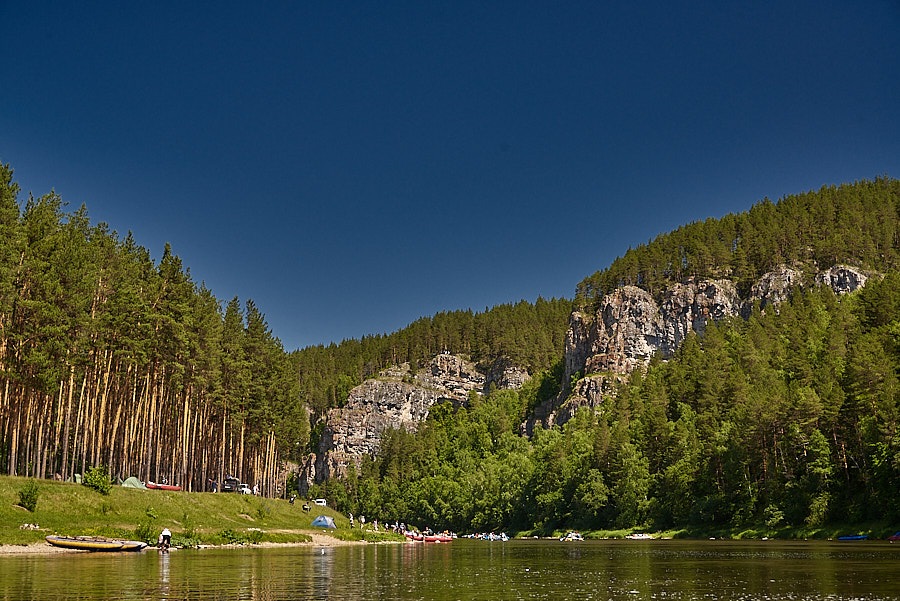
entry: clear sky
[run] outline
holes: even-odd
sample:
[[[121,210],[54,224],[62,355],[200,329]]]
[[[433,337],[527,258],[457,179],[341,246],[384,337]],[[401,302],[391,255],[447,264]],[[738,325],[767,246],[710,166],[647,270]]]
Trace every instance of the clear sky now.
[[[900,3],[896,0],[711,2],[488,2],[293,2],[171,2],[0,0],[2,79],[0,86],[0,160],[11,165],[25,194],[58,191],[73,210],[85,202],[93,222],[105,221],[123,237],[128,231],[158,259],[166,242],[221,301],[252,298],[287,350],[394,331],[435,312],[573,295],[576,284],[632,247],[688,222],[745,210],[757,201],[881,175],[900,177]]]

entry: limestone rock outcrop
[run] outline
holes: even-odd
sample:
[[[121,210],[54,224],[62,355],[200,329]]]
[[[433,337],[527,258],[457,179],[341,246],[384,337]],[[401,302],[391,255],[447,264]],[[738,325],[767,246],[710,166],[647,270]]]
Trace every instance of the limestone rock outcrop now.
[[[565,423],[579,406],[598,406],[603,398],[614,394],[615,384],[637,368],[644,368],[657,352],[664,360],[671,357],[690,331],[702,335],[708,323],[736,316],[748,317],[756,303],[764,312],[768,307],[775,310],[797,290],[808,284],[800,270],[787,266],[782,266],[763,276],[753,285],[747,298],[741,299],[733,283],[727,280],[691,280],[673,285],[664,291],[659,305],[648,292],[634,286],[624,286],[605,296],[592,313],[576,312],[572,314],[566,339],[564,389],[559,398],[546,402],[523,426],[523,431],[530,432],[537,422],[546,426]],[[871,275],[862,270],[845,265],[838,265],[816,275],[814,280],[817,284],[828,286],[837,294],[849,293],[863,286]],[[575,375],[580,376],[573,390],[568,385]]]
[[[759,303],[760,308],[764,310],[767,306],[776,306],[789,299],[795,289],[803,287],[803,280],[802,273],[786,266],[781,266],[777,269],[765,274],[752,286],[749,297],[744,305],[743,314],[748,316],[755,301]]]
[[[519,388],[528,376],[526,371],[502,359],[482,373],[474,364],[457,355],[443,353],[433,358],[427,367],[414,373],[405,365],[383,371],[379,378],[367,381],[351,390],[345,407],[328,410],[317,453],[308,457],[300,469],[301,493],[305,493],[309,485],[345,473],[352,464],[358,466],[364,456],[376,454],[384,431],[388,429],[414,431],[427,418],[430,408],[436,403],[451,402],[456,408],[466,403],[471,393],[482,394],[491,386],[502,388]]]
[[[669,358],[691,330],[702,335],[709,320],[717,321],[740,313],[741,301],[732,282],[725,280],[704,280],[673,285],[665,294],[660,306],[647,291],[631,286],[625,286],[604,297],[594,315],[589,316],[579,312],[573,313],[566,342],[566,383],[578,372],[585,374],[603,372],[627,374],[637,367],[644,367],[656,352]]]
[[[829,286],[837,294],[846,294],[854,291],[859,288],[864,287],[870,276],[867,272],[845,265],[836,265],[830,269],[818,274],[816,278],[816,282],[821,285]]]

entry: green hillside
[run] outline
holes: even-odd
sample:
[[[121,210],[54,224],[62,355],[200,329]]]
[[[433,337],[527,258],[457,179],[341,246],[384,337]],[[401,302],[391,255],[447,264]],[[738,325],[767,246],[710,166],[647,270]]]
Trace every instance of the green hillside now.
[[[313,528],[309,523],[319,514],[333,517],[338,529],[324,533],[342,540],[402,540],[389,534],[350,530],[348,519],[331,508],[312,505],[309,514],[303,510],[304,500],[298,499],[294,504],[282,499],[270,499],[234,493],[196,493],[144,490],[112,486],[107,496],[81,484],[0,476],[0,545],[41,543],[48,534],[120,537],[154,543],[164,526],[172,530],[174,546],[185,546],[234,544],[309,542],[311,533],[323,534],[322,528]],[[37,503],[32,512],[20,505],[20,493],[35,486]]]

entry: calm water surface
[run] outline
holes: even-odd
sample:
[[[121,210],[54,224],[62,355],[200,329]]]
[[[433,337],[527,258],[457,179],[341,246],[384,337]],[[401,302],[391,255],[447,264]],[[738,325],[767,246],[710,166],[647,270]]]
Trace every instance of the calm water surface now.
[[[258,600],[491,600],[536,599],[632,600],[643,599],[678,600],[775,600],[900,599],[900,546],[884,542],[857,542],[609,541],[560,542],[554,541],[487,542],[459,540],[449,544],[417,544],[225,550],[179,550],[164,554],[154,551],[112,554],[84,553],[45,556],[0,556],[0,599],[21,601],[30,599],[87,600],[113,599]]]

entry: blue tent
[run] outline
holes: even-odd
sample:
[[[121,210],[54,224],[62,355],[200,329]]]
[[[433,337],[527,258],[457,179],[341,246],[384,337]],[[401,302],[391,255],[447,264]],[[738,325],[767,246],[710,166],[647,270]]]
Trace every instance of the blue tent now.
[[[315,527],[319,527],[337,529],[333,519],[328,516],[320,515],[312,521],[311,525]]]

